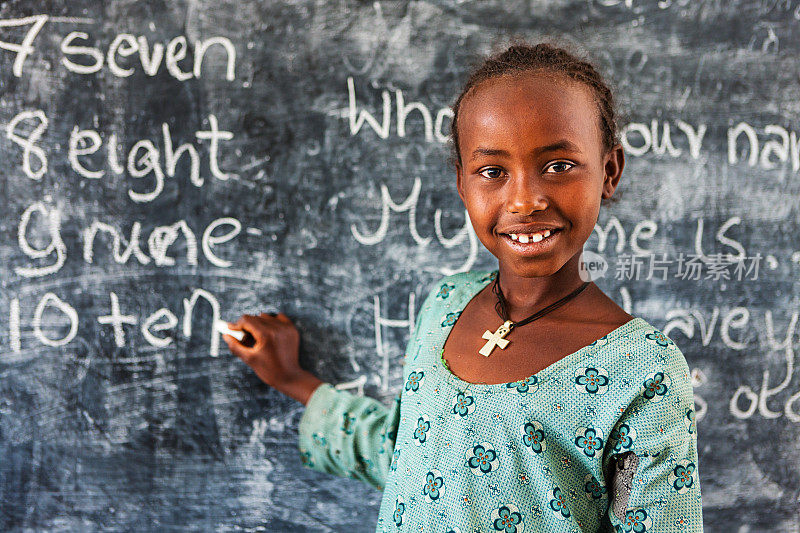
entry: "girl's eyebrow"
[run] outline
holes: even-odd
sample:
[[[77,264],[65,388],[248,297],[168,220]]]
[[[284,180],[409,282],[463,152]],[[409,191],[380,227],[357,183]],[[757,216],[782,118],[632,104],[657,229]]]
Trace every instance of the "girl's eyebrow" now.
[[[533,150],[532,154],[537,155],[546,152],[561,150],[562,149],[581,153],[581,150],[572,142],[567,139],[560,139],[560,140],[545,146]],[[478,147],[473,152],[471,159],[472,161],[481,155],[490,156],[499,156],[510,157],[510,153],[502,149],[498,149],[482,147]]]

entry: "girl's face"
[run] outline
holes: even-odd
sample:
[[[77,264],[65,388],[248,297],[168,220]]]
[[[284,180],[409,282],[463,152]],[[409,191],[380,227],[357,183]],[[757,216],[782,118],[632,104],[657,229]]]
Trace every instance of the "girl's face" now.
[[[478,237],[487,249],[498,258],[502,271],[527,278],[549,276],[560,270],[571,260],[577,274],[578,259],[597,222],[601,199],[612,196],[620,177],[624,163],[622,148],[618,144],[606,154],[603,149],[598,110],[589,87],[562,76],[526,73],[521,75],[492,78],[481,83],[462,99],[458,119],[459,145],[461,164],[457,165],[457,188]],[[542,227],[561,228],[542,242],[526,245],[513,242],[508,233],[519,233],[520,225],[524,231]]]

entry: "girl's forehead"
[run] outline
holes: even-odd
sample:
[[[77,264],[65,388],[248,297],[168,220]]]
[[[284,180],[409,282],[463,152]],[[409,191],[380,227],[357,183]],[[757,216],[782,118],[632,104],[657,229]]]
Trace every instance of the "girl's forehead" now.
[[[584,142],[595,142],[595,136],[600,135],[598,113],[591,90],[582,83],[560,76],[505,76],[486,80],[477,86],[475,91],[463,100],[458,119],[460,138],[466,142],[473,138],[483,138],[489,136],[497,140],[522,133],[584,138]]]
[[[594,95],[591,89],[582,83],[559,74],[520,73],[512,75],[506,75],[490,78],[477,84],[464,99],[459,112],[472,113],[489,110],[493,113],[505,113],[516,114],[523,111],[542,113],[551,111],[568,110],[578,111],[582,108],[594,110]]]

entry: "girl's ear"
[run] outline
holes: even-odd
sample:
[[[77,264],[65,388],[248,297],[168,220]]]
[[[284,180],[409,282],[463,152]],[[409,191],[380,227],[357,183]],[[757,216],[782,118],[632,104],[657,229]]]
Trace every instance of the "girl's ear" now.
[[[605,176],[603,186],[602,198],[606,199],[612,196],[620,180],[625,163],[624,158],[624,152],[621,144],[617,144],[606,154],[604,166]]]

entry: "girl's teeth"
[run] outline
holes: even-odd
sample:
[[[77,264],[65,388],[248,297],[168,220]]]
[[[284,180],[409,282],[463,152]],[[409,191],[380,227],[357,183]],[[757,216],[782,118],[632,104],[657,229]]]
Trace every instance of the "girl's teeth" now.
[[[509,234],[513,241],[514,240],[523,243],[534,242],[538,242],[547,237],[551,234],[550,230],[546,230],[542,233],[538,233],[530,235],[528,234]]]

